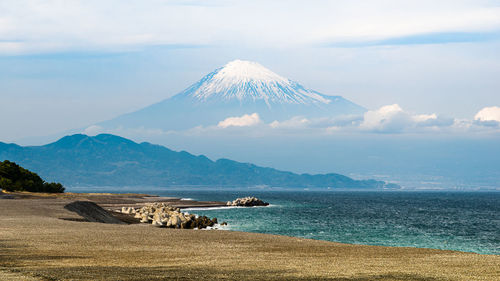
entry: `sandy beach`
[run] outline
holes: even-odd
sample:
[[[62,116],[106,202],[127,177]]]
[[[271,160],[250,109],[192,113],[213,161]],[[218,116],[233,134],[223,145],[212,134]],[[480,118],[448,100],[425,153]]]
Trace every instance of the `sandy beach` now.
[[[223,279],[228,280],[500,280],[500,256],[426,249],[353,245],[281,236],[218,230],[192,230],[157,228],[144,224],[110,224],[87,222],[76,213],[64,209],[65,205],[76,200],[90,200],[105,208],[143,204],[147,202],[163,201],[179,207],[218,206],[223,202],[199,202],[132,194],[123,195],[95,194],[33,195],[25,193],[12,199],[0,199],[0,280],[202,280]]]

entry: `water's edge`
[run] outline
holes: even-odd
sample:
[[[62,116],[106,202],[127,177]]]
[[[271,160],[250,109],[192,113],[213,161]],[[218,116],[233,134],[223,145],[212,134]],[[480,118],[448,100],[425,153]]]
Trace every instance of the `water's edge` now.
[[[188,209],[190,213],[215,217],[220,221],[229,222],[227,229],[239,231],[283,235],[287,236],[352,244],[382,246],[425,248],[500,255],[500,192],[350,192],[286,191],[226,190],[140,190],[140,193],[144,193],[205,201],[227,201],[246,196],[255,196],[272,204],[267,207],[239,208],[206,208]]]

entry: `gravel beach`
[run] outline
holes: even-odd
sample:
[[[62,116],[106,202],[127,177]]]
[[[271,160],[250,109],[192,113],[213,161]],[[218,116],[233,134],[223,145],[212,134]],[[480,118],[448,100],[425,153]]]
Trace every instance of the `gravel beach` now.
[[[64,206],[77,200],[90,200],[107,209],[127,204],[134,205],[159,198],[130,194],[123,195],[101,194],[34,195],[25,193],[14,195],[14,199],[0,199],[0,280],[203,280],[220,279],[225,280],[500,280],[500,256],[426,249],[353,245],[283,236],[218,230],[194,230],[157,228],[144,224],[111,224],[86,221],[76,213],[66,210]],[[161,198],[174,204],[211,205],[215,206],[221,202],[182,201],[174,198]]]

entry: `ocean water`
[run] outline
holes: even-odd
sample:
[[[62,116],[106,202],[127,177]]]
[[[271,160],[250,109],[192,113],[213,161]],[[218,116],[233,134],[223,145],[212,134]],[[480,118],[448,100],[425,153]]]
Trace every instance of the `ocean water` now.
[[[357,244],[412,247],[457,250],[485,254],[500,254],[500,192],[485,193],[475,192],[377,192],[279,191],[182,191],[161,191],[155,190],[155,194],[200,200],[228,201],[243,196],[255,196],[271,203],[269,207],[202,209],[189,209],[188,212],[218,218],[219,222],[228,221],[228,229],[241,231],[276,234],[323,240]]]
[[[188,213],[217,217],[220,222],[225,221],[229,223],[227,229],[239,231],[275,234],[355,244],[445,249],[479,253],[500,255],[500,192],[404,192],[400,191],[382,192],[354,191],[356,192],[330,191],[265,191],[253,189],[241,190],[204,190],[200,189],[184,190],[180,189],[114,188],[73,188],[68,191],[85,192],[136,192],[206,201],[215,200],[224,202],[246,196],[255,196],[272,204],[266,207],[198,209],[186,209]]]

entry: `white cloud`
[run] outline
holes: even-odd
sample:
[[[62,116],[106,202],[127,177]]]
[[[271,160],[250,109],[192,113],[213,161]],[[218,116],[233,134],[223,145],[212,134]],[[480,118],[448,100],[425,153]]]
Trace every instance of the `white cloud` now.
[[[500,124],[500,107],[494,106],[490,107],[486,107],[482,109],[475,115],[474,120],[482,122],[499,122]]]
[[[275,120],[268,125],[272,128],[285,128],[289,129],[298,128],[302,128],[306,127],[311,124],[311,121],[306,118],[298,116],[297,116],[288,120],[280,121],[282,122]]]
[[[261,138],[271,136],[316,136],[337,135],[384,134],[388,133],[397,134],[418,134],[425,135],[431,133],[455,135],[466,134],[500,134],[500,128],[497,121],[482,121],[467,119],[458,119],[442,117],[436,114],[412,114],[405,111],[397,104],[382,106],[376,110],[369,111],[363,116],[344,116],[333,118],[323,118],[311,119],[299,116],[285,120],[266,123],[261,119],[257,113],[248,114],[238,117],[229,117],[215,125],[209,126],[199,126],[189,129],[177,131],[141,127],[137,128],[120,128],[104,129],[95,125],[91,126],[85,130],[85,134],[94,135],[100,133],[107,133],[116,134],[136,139],[144,139],[149,137],[158,138],[169,136],[202,136],[206,137],[245,136]]]
[[[398,104],[394,104],[381,107],[378,110],[368,111],[364,114],[364,121],[359,125],[360,129],[374,131],[399,131],[403,129],[411,120],[409,117]]]
[[[227,118],[224,120],[219,122],[217,126],[220,128],[235,127],[244,127],[253,126],[257,125],[261,123],[261,119],[257,113],[254,113],[250,115],[246,114],[240,117],[231,117]]]
[[[425,114],[412,116],[413,121],[414,121],[416,126],[419,127],[448,127],[453,125],[455,121],[453,118],[449,118],[436,115],[438,114],[432,113],[434,114]]]
[[[411,118],[416,122],[427,122],[432,120],[436,120],[437,119],[437,115],[435,113],[433,114],[428,114],[416,115]]]
[[[363,117],[358,115],[345,115],[331,118],[313,118],[309,119],[302,116],[296,116],[291,118],[287,120],[278,121],[276,120],[268,124],[270,129],[285,131],[283,130],[291,131],[295,130],[296,131],[302,130],[317,131],[326,130],[327,132],[340,131],[352,131],[358,129],[359,126],[363,119]]]
[[[376,110],[368,111],[364,114],[363,121],[359,124],[359,129],[374,132],[393,133],[406,131],[407,132],[411,131],[416,132],[423,129],[426,130],[434,130],[450,127],[454,124],[454,119],[439,116],[435,113],[431,114],[423,114],[415,115],[405,111],[397,104],[384,106]]]
[[[0,39],[15,40],[16,44],[0,44],[0,52],[43,52],[65,50],[130,48],[163,44],[205,45],[210,44],[243,44],[247,46],[265,46],[269,47],[310,44],[326,42],[359,41],[380,39],[426,33],[463,31],[468,32],[489,31],[500,27],[500,7],[493,5],[488,1],[454,0],[431,1],[427,0],[329,1],[250,1],[178,1],[166,0],[148,1],[134,0],[128,1],[110,0],[106,1],[92,0],[49,0],[43,1],[18,0],[14,1],[0,1]]]
[[[342,116],[334,118],[324,118],[310,119],[298,116],[285,121],[274,121],[268,124],[269,129],[291,132],[295,130],[295,133],[313,134],[317,133],[322,134],[349,133],[421,133],[451,130],[455,125],[455,120],[451,118],[442,117],[436,114],[412,114],[404,110],[397,104],[393,104],[380,107],[379,109],[368,111],[362,116]],[[465,124],[461,122],[460,126],[463,127]]]
[[[260,117],[258,113],[246,114],[234,117],[229,117],[221,121],[216,125],[205,127],[201,126],[181,131],[167,131],[151,128],[123,128],[105,129],[97,125],[90,126],[83,131],[88,135],[95,135],[106,132],[135,138],[139,136],[158,137],[174,135],[195,136],[201,135],[206,136],[230,136],[236,134],[257,137],[262,137],[276,135],[303,136],[320,136],[336,134],[376,134],[380,133],[413,134],[425,134],[432,133],[455,134],[473,133],[484,134],[499,133],[500,123],[500,107],[486,107],[479,111],[473,120],[469,119],[458,119],[442,117],[434,113],[430,114],[413,114],[406,111],[397,104],[393,104],[380,107],[375,110],[368,111],[362,116],[343,116],[332,118],[306,118],[302,116],[296,116],[286,120],[265,123]]]

